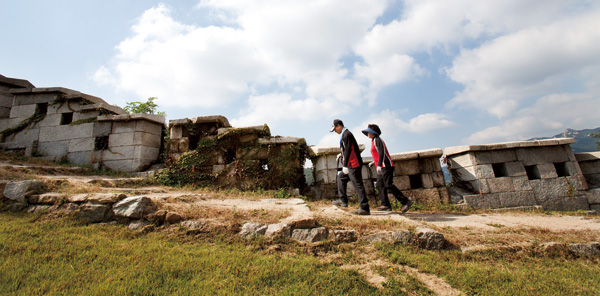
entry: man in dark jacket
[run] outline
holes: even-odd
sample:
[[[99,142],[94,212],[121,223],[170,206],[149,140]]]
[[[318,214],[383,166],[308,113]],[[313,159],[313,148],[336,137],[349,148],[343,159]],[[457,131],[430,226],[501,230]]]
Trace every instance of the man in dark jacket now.
[[[358,143],[353,135],[349,130],[345,128],[343,122],[338,119],[334,119],[331,132],[335,131],[336,133],[341,134],[340,144],[343,170],[338,173],[338,188],[339,200],[334,201],[333,204],[339,206],[347,207],[348,201],[346,190],[348,181],[352,181],[354,187],[360,203],[360,208],[352,213],[359,215],[370,215],[370,210],[362,178],[362,167],[363,163]]]

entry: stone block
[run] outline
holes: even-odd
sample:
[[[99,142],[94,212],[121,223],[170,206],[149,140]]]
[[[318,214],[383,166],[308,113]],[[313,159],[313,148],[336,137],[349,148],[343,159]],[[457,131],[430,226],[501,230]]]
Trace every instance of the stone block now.
[[[458,186],[470,192],[478,194],[486,194],[490,193],[490,189],[487,182],[487,179],[483,179],[481,180],[461,181],[457,183]]]
[[[150,133],[144,132],[135,132],[134,137],[134,145],[141,145],[151,147],[160,148],[162,140],[160,134],[158,135]],[[189,146],[189,139],[188,141],[188,148]]]
[[[294,240],[309,242],[311,243],[326,240],[329,234],[328,229],[324,227],[317,227],[319,228],[305,229],[294,229],[291,236]]]
[[[109,138],[108,147],[111,148],[123,146],[131,146],[135,145],[134,140],[134,132],[129,132],[127,133],[114,133],[109,135]]]
[[[24,130],[6,137],[5,141],[9,142],[22,143],[30,143],[39,139],[40,133],[40,129],[38,128],[26,128]]]
[[[113,205],[113,211],[116,216],[131,218],[142,218],[146,214],[153,212],[154,205],[151,199],[147,197],[143,196],[132,196],[124,199]]]
[[[6,184],[3,192],[3,196],[8,199],[20,203],[25,203],[25,198],[32,194],[37,194],[41,190],[42,182],[35,180],[26,180],[24,181],[20,181],[10,182]]]
[[[583,174],[580,167],[578,163],[574,161],[570,161],[565,163],[566,168],[570,175],[579,175]]]
[[[418,159],[420,172],[422,174],[429,174],[433,172],[433,170],[432,159],[426,158],[428,159]]]
[[[326,169],[317,170],[317,169],[313,167],[313,174],[316,183],[329,183],[328,180],[329,180],[328,176],[327,171]]]
[[[447,187],[443,186],[445,187],[439,187],[437,188],[439,196],[441,202],[445,204],[450,203],[450,194]]]
[[[355,242],[359,239],[355,230],[334,230],[333,233],[334,233],[335,241],[339,243],[348,243]]]
[[[410,181],[409,176],[397,176],[393,177],[393,184],[400,190],[409,190],[410,188]]]
[[[183,137],[183,126],[177,125],[175,125],[170,127],[170,138],[171,140],[181,138]]]
[[[456,181],[470,181],[480,179],[487,179],[494,178],[494,174],[492,166],[489,163],[484,165],[480,165],[469,167],[454,169],[453,170],[452,174]]]
[[[395,175],[400,176],[410,175],[414,175],[419,174],[421,170],[420,169],[419,162],[416,158],[411,160],[401,161],[394,161],[395,171]]]
[[[512,177],[512,180],[515,192],[516,191],[528,191],[532,190],[529,179],[525,176],[520,176],[522,177]]]
[[[31,105],[27,105],[13,106],[10,113],[10,118],[13,118],[26,119],[34,115],[38,106],[35,104],[29,104]]]
[[[545,163],[550,163],[565,162],[570,160],[569,156],[566,152],[564,147],[560,146],[548,146],[544,147],[538,147],[520,148],[516,149],[516,153],[517,159],[525,165],[533,165]]]
[[[449,156],[448,158],[450,162],[451,167],[456,169],[459,168],[469,167],[473,166],[477,164],[475,159],[473,153],[463,153],[465,154],[460,154]]]
[[[442,203],[442,200],[440,196],[440,193],[437,188],[433,188],[429,189],[417,189],[413,190],[403,191],[404,194],[409,197],[414,201],[418,201],[418,202],[427,206],[433,206]]]
[[[73,152],[90,151],[94,150],[95,138],[80,138],[78,139],[73,139],[69,141],[69,145],[68,152]]]
[[[94,123],[84,123],[86,124],[73,125],[75,126],[67,125],[63,125],[48,127],[41,127],[40,131],[39,142],[49,142],[67,140],[81,138],[90,138],[93,134]]]
[[[443,187],[446,185],[444,176],[443,172],[440,171],[436,171],[431,174],[432,179],[433,183],[433,187]]]
[[[559,198],[573,197],[575,194],[575,188],[567,183],[567,180],[564,178],[553,178],[555,179],[550,179],[530,180],[530,183],[535,194],[535,197],[539,204],[543,205],[549,200]]]
[[[108,136],[111,134],[112,130],[112,122],[96,122],[94,123],[93,124],[93,129],[92,136],[95,137]]]
[[[434,188],[433,179],[431,175],[432,174],[421,174],[421,179],[423,188]]]
[[[545,198],[540,202],[538,197],[538,202],[542,205],[545,210],[564,211],[590,210],[590,207],[586,197],[577,195],[579,196],[553,197]]]
[[[502,177],[500,178],[496,178],[488,179],[486,180],[489,187],[491,193],[511,192],[514,191],[514,187],[512,178],[510,177]]]
[[[136,122],[136,126],[135,130],[138,132],[143,132],[151,134],[157,136],[161,137],[163,125],[160,124],[156,122],[145,120],[137,120]]]
[[[436,158],[432,158],[431,160],[434,173],[435,172],[442,171],[442,168],[440,159]]]
[[[113,134],[124,133],[132,133],[136,131],[136,126],[137,122],[135,121],[116,121],[112,122],[112,132]]]
[[[338,174],[342,174],[342,172],[335,169],[328,169],[327,172],[327,181],[324,183],[335,183],[337,182],[337,178]]]
[[[600,188],[595,188],[597,189],[591,189],[586,192],[585,193],[586,196],[589,204],[600,204]]]
[[[102,151],[82,151],[80,152],[69,152],[67,155],[67,161],[74,164],[95,164],[100,162],[101,161]]]
[[[579,162],[579,166],[582,173],[583,174],[587,174],[600,173],[600,161],[588,161],[584,162]]]
[[[131,172],[135,171],[133,164],[133,160],[129,159],[130,160],[104,160],[103,162],[103,166],[110,169],[115,171],[126,172]]]
[[[508,208],[526,206],[533,206],[537,205],[537,202],[532,191],[525,191],[523,192],[508,192],[499,194],[500,206],[503,208]]]
[[[570,176],[564,177],[571,186],[576,190],[580,191],[589,189],[587,185],[587,183],[585,179],[586,178],[581,175],[577,175],[579,176]]]
[[[524,165],[520,162],[508,162],[506,163],[505,163],[508,176],[513,177],[527,176]]]
[[[10,116],[11,108],[4,107],[0,107],[0,118],[9,118]]]
[[[476,160],[477,164],[486,164],[501,163],[514,162],[517,160],[515,152],[513,149],[504,149],[502,150],[482,151],[478,151],[474,153],[474,157]]]
[[[98,117],[100,115],[99,112],[95,111],[90,111],[92,112],[74,112],[73,117],[73,121],[84,120],[94,118],[94,119]]]
[[[61,121],[61,114],[46,114],[46,115],[43,120],[36,124],[36,127],[42,127],[55,126],[59,126]]]
[[[585,179],[587,183],[590,188],[599,188],[600,186],[600,173],[595,173],[597,174],[588,174],[584,175]]]
[[[558,177],[556,170],[556,169],[553,163],[542,163],[537,165],[538,170],[541,178],[543,179],[556,178]]]
[[[134,158],[135,148],[135,146],[122,146],[118,147],[114,147],[107,150],[103,150],[103,154],[102,158],[106,164],[106,161],[119,160],[130,160]]]
[[[42,142],[38,143],[37,152],[41,155],[45,156],[60,157],[66,157],[68,153],[70,140],[63,140],[65,141]]]
[[[158,159],[159,153],[159,148],[143,146],[135,146],[134,157],[135,159],[154,160]]]
[[[434,230],[427,228],[420,227],[416,229],[414,236],[414,243],[420,247],[426,249],[434,249],[436,250],[443,249],[446,243],[444,236],[440,233]]]
[[[492,209],[501,208],[501,202],[500,204],[499,194],[480,194],[476,195],[466,195],[463,197],[466,203],[475,209]]]

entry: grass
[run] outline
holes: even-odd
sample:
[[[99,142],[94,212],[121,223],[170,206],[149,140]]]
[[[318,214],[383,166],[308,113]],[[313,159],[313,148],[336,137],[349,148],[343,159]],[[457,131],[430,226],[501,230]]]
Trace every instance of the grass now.
[[[393,262],[410,266],[445,279],[454,288],[460,290],[467,295],[597,295],[600,290],[600,258],[571,258],[567,256],[549,257],[530,251],[506,250],[491,250],[476,252],[462,253],[456,250],[438,252],[421,250],[409,247],[396,246],[380,250]]]
[[[368,285],[356,271],[340,269],[333,264],[321,262],[311,256],[300,254],[289,256],[259,252],[239,241],[215,239],[184,242],[160,232],[144,234],[133,232],[126,228],[117,226],[85,225],[75,220],[65,219],[35,219],[41,217],[0,213],[0,295],[195,295],[199,294],[230,295],[234,294],[257,295],[338,295],[345,294],[356,295],[377,293],[396,294],[393,290],[379,290]]]

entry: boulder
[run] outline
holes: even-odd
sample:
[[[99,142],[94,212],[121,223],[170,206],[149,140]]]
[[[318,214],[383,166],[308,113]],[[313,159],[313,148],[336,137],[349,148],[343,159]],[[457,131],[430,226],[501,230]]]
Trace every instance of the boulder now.
[[[277,224],[272,224],[268,225],[266,230],[264,234],[266,236],[281,236],[290,237],[291,235],[292,229],[289,224],[281,223],[275,223]]]
[[[10,200],[25,204],[26,200],[25,201],[26,196],[32,195],[36,193],[40,193],[42,181],[34,180],[27,180],[25,181],[21,181],[11,182],[6,185],[4,191],[4,197]]]
[[[268,227],[267,225],[255,223],[247,223],[243,225],[241,230],[239,234],[243,237],[248,238],[258,235],[264,235]]]
[[[125,194],[121,193],[122,194],[114,193],[94,193],[96,194],[91,194],[87,197],[87,201],[90,202],[102,204],[112,204],[120,201],[126,198],[127,197]]]
[[[63,195],[58,193],[43,193],[45,194],[35,195],[31,195],[28,200],[29,200],[29,203],[34,204],[40,204],[53,205],[59,202],[63,197]]]
[[[591,257],[600,255],[600,243],[596,242],[592,242],[594,243],[582,244],[570,244],[569,247],[570,251],[574,254],[580,256],[584,256]]]
[[[319,228],[303,229],[294,229],[291,236],[295,240],[308,242],[312,243],[328,239],[328,235],[329,233],[327,228],[323,227],[317,227]]]
[[[333,230],[334,238],[336,242],[341,243],[347,243],[356,242],[358,239],[357,234],[355,230]]]
[[[105,218],[110,209],[109,205],[103,204],[86,203],[81,206],[79,213],[79,218],[94,223],[98,222],[102,222]]]
[[[138,219],[142,218],[144,215],[144,213],[150,212],[150,210],[153,206],[153,202],[148,198],[144,196],[133,196],[124,199],[113,205],[113,211],[116,216]]]
[[[167,212],[165,216],[165,222],[169,223],[170,224],[174,224],[179,222],[184,219],[183,218],[179,213],[173,212]]]
[[[416,244],[417,245],[422,248],[429,249],[440,249],[444,248],[446,241],[442,234],[434,230],[427,228],[417,228],[413,239]]]

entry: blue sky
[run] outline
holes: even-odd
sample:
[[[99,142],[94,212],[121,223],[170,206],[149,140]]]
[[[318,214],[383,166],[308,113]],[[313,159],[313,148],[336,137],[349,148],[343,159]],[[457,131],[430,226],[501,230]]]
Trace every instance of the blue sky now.
[[[21,0],[1,2],[0,75],[28,80],[37,87],[65,87],[102,98],[111,104],[123,107],[127,101],[144,101],[153,95],[169,119],[219,114],[226,116],[235,127],[268,124],[274,135],[305,137],[309,145],[337,145],[339,136],[328,132],[333,118],[341,118],[363,144],[369,140],[359,132],[370,123],[379,124],[391,153],[464,145],[512,141],[557,134],[568,128],[580,129],[600,127],[600,1],[553,0],[535,1],[513,0],[491,1],[466,0],[354,1],[261,0],[165,1],[136,0],[122,1]]]

